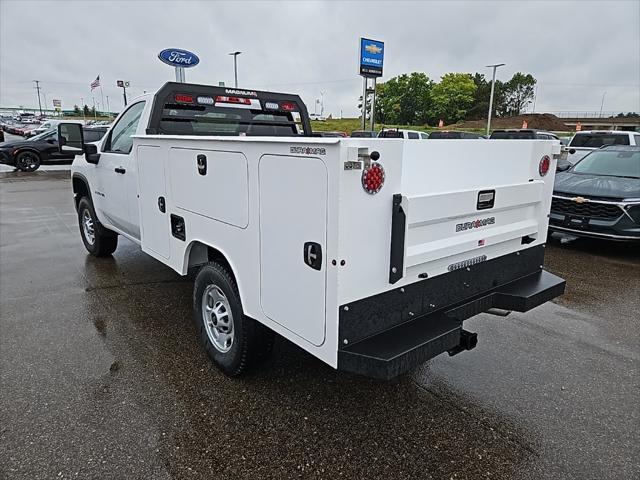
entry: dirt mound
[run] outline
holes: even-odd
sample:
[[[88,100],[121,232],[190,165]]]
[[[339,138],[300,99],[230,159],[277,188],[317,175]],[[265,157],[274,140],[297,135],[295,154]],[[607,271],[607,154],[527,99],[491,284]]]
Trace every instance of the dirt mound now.
[[[546,114],[527,114],[510,117],[500,118],[492,118],[491,125],[492,129],[519,129],[523,127],[523,120],[528,123],[527,128],[551,131],[569,131],[571,127],[567,127],[556,115]],[[486,128],[486,119],[481,120],[465,121],[448,127],[454,127],[458,129],[479,129]]]

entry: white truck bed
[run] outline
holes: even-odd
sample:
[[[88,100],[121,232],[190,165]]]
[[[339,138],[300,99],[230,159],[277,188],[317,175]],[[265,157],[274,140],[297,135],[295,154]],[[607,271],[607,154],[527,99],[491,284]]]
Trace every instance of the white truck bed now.
[[[340,314],[349,304],[445,274],[468,262],[480,263],[542,245],[546,239],[555,161],[544,178],[538,172],[540,158],[559,153],[560,145],[549,141],[518,141],[452,140],[444,142],[414,142],[391,139],[239,138],[156,135],[145,135],[134,138],[139,172],[156,172],[139,176],[142,249],[183,274],[198,260],[200,244],[214,247],[226,256],[236,277],[245,314],[260,321],[336,368],[339,349],[359,339],[340,338]],[[371,195],[362,190],[361,169],[345,169],[345,162],[364,164],[357,155],[379,151],[379,164],[385,168],[385,184],[378,193]],[[402,260],[396,281],[390,282],[393,196],[399,194],[406,217],[403,245],[396,248]],[[303,262],[303,246],[308,240],[322,244],[323,268],[315,271]],[[170,235],[170,216],[157,210],[157,198],[167,197],[167,211],[184,219],[185,239]],[[494,207],[478,211],[478,191],[495,191]],[[202,176],[197,169],[197,155],[206,155],[208,173]]]

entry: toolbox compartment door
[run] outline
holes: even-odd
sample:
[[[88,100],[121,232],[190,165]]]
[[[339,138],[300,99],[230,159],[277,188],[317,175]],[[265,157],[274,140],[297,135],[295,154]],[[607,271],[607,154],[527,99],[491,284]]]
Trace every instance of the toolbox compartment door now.
[[[259,162],[260,232],[260,296],[262,308],[266,316],[316,346],[322,345],[325,337],[326,257],[326,234],[328,173],[324,162],[318,158],[307,158],[273,155],[263,155]],[[318,253],[322,257],[318,265],[305,257],[309,245],[313,244],[313,258],[317,260]]]
[[[244,154],[240,152],[175,147],[169,150],[169,177],[172,184],[173,200],[177,208],[237,227],[246,228],[248,224],[248,162]]]
[[[162,157],[162,148],[155,146],[143,145],[138,147],[136,156],[137,160],[139,203],[141,234],[141,244],[143,251],[160,260],[167,260],[170,256],[170,231],[168,213],[162,211],[159,207],[161,197],[166,203],[166,186],[164,161]]]

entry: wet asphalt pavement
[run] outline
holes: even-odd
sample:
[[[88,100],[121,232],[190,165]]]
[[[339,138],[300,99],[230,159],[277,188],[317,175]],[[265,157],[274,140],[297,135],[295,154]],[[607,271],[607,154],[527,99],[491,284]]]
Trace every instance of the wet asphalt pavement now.
[[[525,314],[514,313],[505,318],[482,314],[464,324],[480,335],[478,348],[455,357],[441,356],[409,374],[388,383],[337,372],[280,338],[270,361],[241,379],[228,379],[212,367],[199,345],[191,319],[192,276],[184,278],[141,252],[138,247],[123,239],[112,259],[88,257],[80,240],[67,172],[39,171],[33,174],[0,173],[0,479],[260,479],[265,478],[432,479],[628,479],[640,477],[640,334],[640,247],[579,240],[562,245],[551,241],[547,248],[547,269],[567,279],[567,295]]]

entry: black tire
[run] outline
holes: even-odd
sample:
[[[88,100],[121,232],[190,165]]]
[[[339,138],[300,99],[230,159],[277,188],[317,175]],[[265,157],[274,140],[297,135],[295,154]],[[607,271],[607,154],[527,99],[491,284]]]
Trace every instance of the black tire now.
[[[208,356],[219,369],[228,376],[239,376],[250,366],[262,359],[273,344],[273,332],[258,322],[244,315],[235,279],[223,266],[215,262],[210,262],[199,269],[194,284],[193,308],[194,312],[194,320],[200,340]],[[221,318],[227,313],[227,321],[217,320],[214,309],[222,312]],[[231,317],[229,321],[227,305],[230,310]],[[230,343],[227,337],[232,333]],[[227,338],[226,343],[220,338]],[[209,318],[209,326],[205,325]]]
[[[82,239],[86,249],[92,255],[98,257],[110,256],[117,248],[118,237],[116,233],[103,227],[98,220],[91,202],[86,196],[79,201],[77,210],[79,227]],[[86,223],[89,219],[91,223],[90,227]],[[91,238],[91,232],[93,232],[93,238]]]
[[[40,155],[38,153],[27,150],[19,153],[16,157],[16,168],[24,172],[31,172],[35,171],[40,167],[41,161]]]

